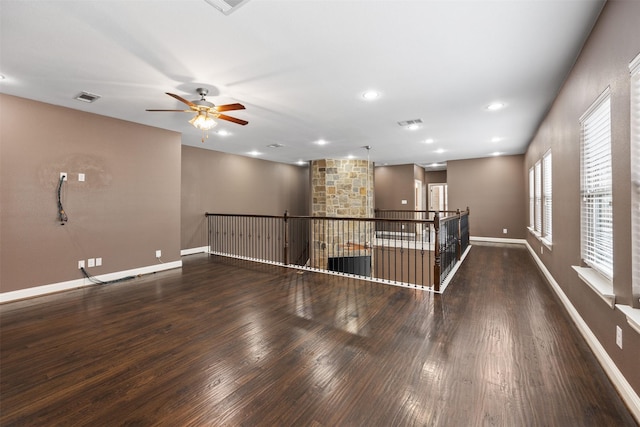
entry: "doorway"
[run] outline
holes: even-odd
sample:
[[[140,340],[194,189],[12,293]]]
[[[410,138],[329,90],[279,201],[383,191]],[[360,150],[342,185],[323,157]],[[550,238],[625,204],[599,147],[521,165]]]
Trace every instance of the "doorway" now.
[[[428,184],[429,194],[429,210],[442,211],[448,210],[448,204],[447,183],[440,183],[436,184]]]

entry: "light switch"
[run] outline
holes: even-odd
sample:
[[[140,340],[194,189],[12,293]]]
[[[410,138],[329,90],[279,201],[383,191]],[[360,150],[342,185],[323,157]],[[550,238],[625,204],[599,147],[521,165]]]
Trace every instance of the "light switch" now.
[[[83,173],[79,173],[78,176],[78,181],[83,182],[85,181],[85,174]]]

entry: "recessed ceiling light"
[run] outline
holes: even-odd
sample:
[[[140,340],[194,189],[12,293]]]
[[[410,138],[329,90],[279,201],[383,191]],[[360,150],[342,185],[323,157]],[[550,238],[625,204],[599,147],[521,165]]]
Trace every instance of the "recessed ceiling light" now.
[[[493,137],[491,140],[491,142],[499,142],[503,139],[499,137]]]
[[[327,141],[323,139],[320,139],[315,142],[318,145],[326,145],[327,143]]]
[[[302,166],[307,164],[308,163],[303,160],[299,160],[295,163],[298,165]]]
[[[433,138],[429,138],[424,141],[427,144],[431,144],[435,141],[434,140]]]
[[[247,154],[254,156],[258,156],[262,154],[262,153],[255,150],[252,151]]]
[[[502,102],[494,102],[488,105],[487,105],[486,109],[490,111],[496,111],[501,109],[505,107],[506,105]]]
[[[433,152],[440,154],[444,153],[447,150],[445,150],[441,148],[436,150]]]
[[[347,159],[354,159],[355,157],[354,155],[350,154],[347,156]]]
[[[503,153],[499,152],[496,152],[492,153],[492,156],[499,156]]]
[[[418,130],[421,126],[419,124],[415,123],[408,125],[407,128],[409,130]]]
[[[374,100],[380,97],[380,93],[374,90],[368,90],[362,94],[362,97],[366,100]]]
[[[229,131],[222,129],[216,132],[217,135],[222,136],[228,136],[232,134]]]

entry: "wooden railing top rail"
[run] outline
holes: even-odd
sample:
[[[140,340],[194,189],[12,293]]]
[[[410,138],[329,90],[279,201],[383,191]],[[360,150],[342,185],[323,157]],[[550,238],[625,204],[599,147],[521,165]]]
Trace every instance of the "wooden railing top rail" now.
[[[438,212],[443,213],[455,213],[458,211],[454,210],[449,211],[445,210],[440,211],[434,210],[421,210],[401,209],[376,209],[373,211],[378,212],[396,212],[401,213],[399,212],[412,213],[434,213]]]
[[[403,224],[410,223],[433,223],[433,220],[408,219],[386,218],[364,217],[366,218],[358,217],[344,217],[312,216],[282,215],[275,215],[229,214],[211,213],[207,212],[205,216],[241,217],[262,218],[289,219],[329,220],[334,221],[338,220],[342,221],[365,222],[380,222],[403,223]]]
[[[255,218],[294,219],[332,220],[357,221],[365,222],[368,221],[375,221],[401,223],[433,223],[433,220],[418,219],[410,218],[403,219],[397,218],[357,217],[343,217],[315,216],[310,216],[290,215],[286,212],[282,215],[243,214],[215,213],[206,212],[205,216],[243,217],[251,218]],[[402,211],[398,210],[394,212],[423,212],[444,213],[448,214],[439,218],[443,221],[450,218],[454,218],[458,215],[469,215],[469,208],[465,211],[408,211]],[[391,212],[391,210],[386,210],[386,212]]]
[[[459,214],[469,213],[469,209],[468,206],[466,210],[459,210],[461,209],[453,210],[440,210],[442,211],[434,210],[421,210],[399,209],[375,209],[374,212],[382,212],[382,213],[386,212],[407,213],[439,213],[456,214],[461,213]]]

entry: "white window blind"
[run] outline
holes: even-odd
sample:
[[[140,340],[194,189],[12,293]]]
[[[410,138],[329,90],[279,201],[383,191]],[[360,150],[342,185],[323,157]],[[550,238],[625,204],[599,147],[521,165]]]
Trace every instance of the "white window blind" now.
[[[535,218],[534,220],[535,204],[535,195],[534,190],[535,186],[534,175],[534,169],[532,166],[529,170],[529,227],[534,230],[534,226]]]
[[[535,163],[535,231],[541,234],[542,228],[542,190],[541,185],[542,181],[541,172],[541,162],[540,160]]]
[[[550,149],[543,157],[543,176],[542,178],[543,184],[542,188],[543,192],[543,216],[542,220],[543,226],[543,238],[550,243],[552,242],[552,157]]]
[[[630,63],[631,81],[631,118],[630,122],[631,130],[631,166],[632,188],[631,202],[632,204],[632,270],[633,283],[632,287],[633,295],[637,297],[640,293],[640,54]],[[633,305],[640,308],[640,302],[636,298]]]
[[[581,139],[581,235],[582,257],[586,264],[598,271],[609,279],[613,280],[613,224],[611,149],[611,121],[609,88],[604,92],[580,119],[582,132]]]

